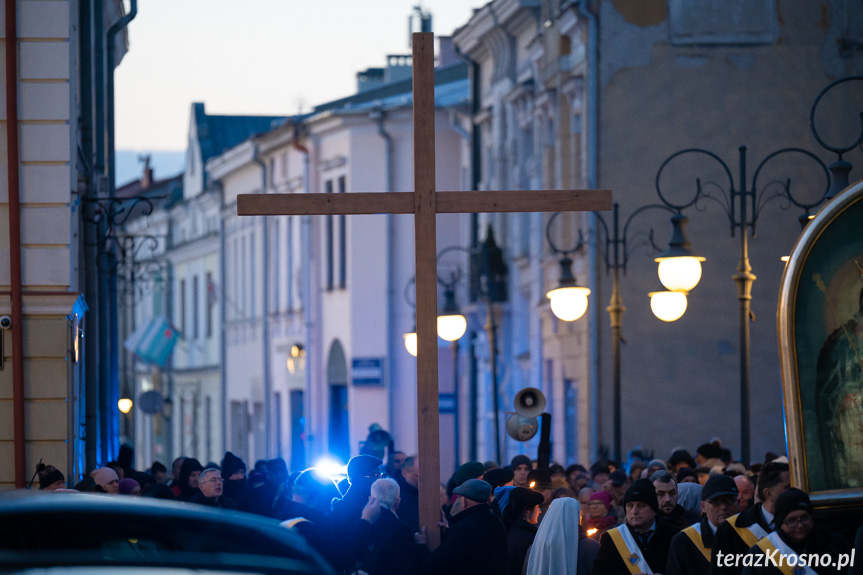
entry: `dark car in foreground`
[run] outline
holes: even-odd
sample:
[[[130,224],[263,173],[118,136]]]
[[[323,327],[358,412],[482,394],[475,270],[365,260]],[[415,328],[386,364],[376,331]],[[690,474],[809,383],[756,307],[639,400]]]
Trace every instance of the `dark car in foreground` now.
[[[95,572],[134,573],[180,573],[190,570],[242,573],[303,574],[333,574],[333,570],[299,535],[279,525],[277,520],[240,512],[209,508],[200,505],[135,497],[69,493],[39,493],[17,491],[0,494],[0,573],[79,572],[79,568],[90,568]]]

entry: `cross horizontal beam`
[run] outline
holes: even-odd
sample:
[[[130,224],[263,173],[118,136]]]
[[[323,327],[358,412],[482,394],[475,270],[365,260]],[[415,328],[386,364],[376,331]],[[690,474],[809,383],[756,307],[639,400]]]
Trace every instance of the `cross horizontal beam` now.
[[[606,211],[612,208],[611,190],[507,190],[509,191],[435,192],[436,213],[548,212],[565,211]],[[295,214],[293,215],[378,214],[386,213],[399,214],[415,214],[414,192],[401,192],[387,193],[373,192],[369,193],[330,194],[319,193],[303,194],[242,194],[237,196],[237,213],[242,216]]]

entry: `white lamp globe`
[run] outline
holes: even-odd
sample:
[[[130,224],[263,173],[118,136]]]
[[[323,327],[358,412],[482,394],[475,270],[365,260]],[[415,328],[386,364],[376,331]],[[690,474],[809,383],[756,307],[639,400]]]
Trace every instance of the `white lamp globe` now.
[[[591,289],[583,287],[563,287],[548,291],[547,296],[550,300],[551,309],[555,316],[564,321],[574,321],[583,316],[587,309],[588,305],[588,297]]]
[[[458,314],[453,315],[446,315],[438,316],[437,321],[437,332],[439,337],[447,341],[455,341],[462,337],[466,331],[467,325],[465,316]]]
[[[416,357],[417,355],[417,336],[416,332],[404,334],[404,342],[406,350],[413,356]]]
[[[658,291],[649,294],[651,308],[655,316],[661,320],[667,322],[671,322],[675,321],[684,315],[687,307],[687,296],[685,292],[673,291]]]
[[[118,408],[122,413],[127,414],[130,412],[133,406],[133,401],[128,398],[122,398],[118,400]]]
[[[699,283],[702,273],[701,261],[705,258],[692,256],[680,256],[682,257],[656,258],[656,260],[659,264],[658,269],[658,273],[660,281],[665,288],[673,292],[687,292],[693,289]]]

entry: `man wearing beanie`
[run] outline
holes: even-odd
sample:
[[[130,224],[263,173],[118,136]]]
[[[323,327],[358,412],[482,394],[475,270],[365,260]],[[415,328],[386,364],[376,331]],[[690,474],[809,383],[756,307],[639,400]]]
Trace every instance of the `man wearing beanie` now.
[[[665,575],[687,575],[693,573],[707,573],[710,568],[711,553],[716,529],[730,517],[737,513],[738,490],[733,478],[725,475],[719,475],[709,478],[701,491],[701,505],[702,515],[700,521],[688,527],[673,537],[671,544]]]
[[[335,530],[334,536],[348,531],[353,523],[361,518],[363,510],[368,503],[371,492],[371,486],[381,475],[382,460],[371,455],[361,454],[350,459],[347,466],[347,473],[350,486],[344,497],[333,502],[333,510],[330,516],[330,524]]]
[[[39,479],[40,490],[51,491],[66,488],[65,479],[64,475],[56,468],[50,465],[40,464],[37,468]]]
[[[755,575],[777,575],[788,571],[788,567],[795,559],[789,559],[784,570],[765,558],[774,556],[778,562],[780,557],[785,558],[797,557],[794,573],[814,573],[811,568],[800,569],[803,564],[800,555],[810,557],[819,556],[819,563],[816,567],[819,575],[827,573],[844,573],[846,568],[838,568],[839,556],[851,552],[848,543],[839,535],[820,528],[815,525],[813,506],[807,493],[795,488],[789,488],[776,499],[774,522],[777,530],[762,538],[750,548],[749,555],[755,556],[748,562],[754,566],[745,567],[743,571]],[[826,559],[825,555],[829,555],[831,560],[824,562],[821,558]],[[762,560],[761,555],[767,556]]]
[[[522,455],[517,455],[511,460],[510,469],[514,472],[513,484],[514,486],[528,488],[527,474],[532,470],[532,463],[529,457]]]
[[[755,493],[759,502],[742,512],[730,518],[716,530],[710,568],[711,575],[741,575],[742,566],[724,564],[720,566],[717,561],[720,552],[724,555],[743,555],[759,540],[775,530],[775,507],[777,499],[791,484],[788,463],[770,462],[761,467]]]
[[[608,531],[601,536],[599,552],[594,565],[594,575],[630,575],[634,573],[665,573],[670,543],[677,530],[669,525],[657,522],[658,502],[653,484],[649,479],[641,478],[632,483],[625,493],[624,500],[626,523]]]

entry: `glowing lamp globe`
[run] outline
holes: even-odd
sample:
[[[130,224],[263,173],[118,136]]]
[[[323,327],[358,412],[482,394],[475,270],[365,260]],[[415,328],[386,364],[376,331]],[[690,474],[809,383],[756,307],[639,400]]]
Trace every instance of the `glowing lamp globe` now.
[[[675,321],[684,315],[687,307],[687,297],[686,293],[677,291],[658,291],[649,294],[651,308],[655,316],[661,320],[667,322],[671,322]]]
[[[659,262],[658,273],[660,281],[665,288],[673,292],[687,292],[693,289],[699,283],[702,273],[702,269],[701,262],[706,258],[693,256],[681,256],[683,257],[655,258]]]
[[[130,412],[133,406],[133,401],[128,398],[122,398],[118,400],[118,408],[122,413],[127,414]]]
[[[404,342],[406,350],[413,356],[416,357],[417,355],[417,336],[416,332],[413,332],[404,334]]]
[[[455,341],[462,337],[466,331],[467,326],[466,319],[463,315],[457,314],[453,315],[442,315],[437,317],[437,332],[439,337],[447,341]]]
[[[551,309],[555,316],[564,321],[574,321],[583,316],[587,309],[588,305],[588,297],[591,289],[583,287],[561,287],[548,292],[547,296],[550,300]]]

